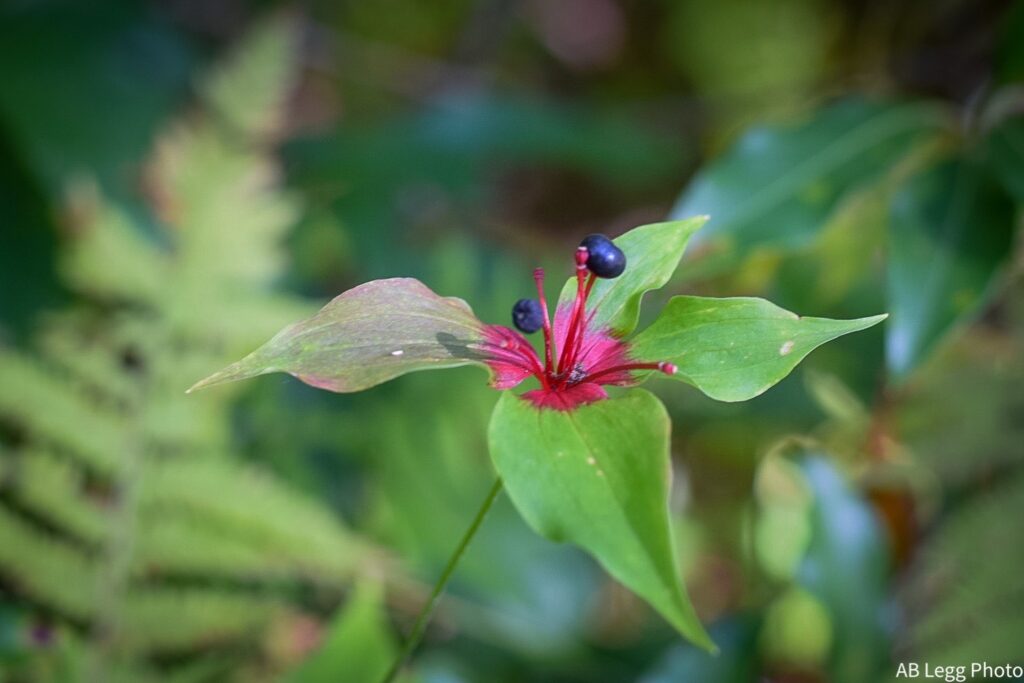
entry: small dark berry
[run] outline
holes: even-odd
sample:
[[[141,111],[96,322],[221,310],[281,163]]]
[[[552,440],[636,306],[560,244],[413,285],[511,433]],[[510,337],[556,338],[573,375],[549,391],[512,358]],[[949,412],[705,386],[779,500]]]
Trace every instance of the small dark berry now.
[[[512,308],[512,317],[514,326],[521,331],[528,334],[535,332],[542,327],[544,318],[540,304],[537,300],[531,299],[519,299]]]
[[[626,258],[623,252],[609,239],[605,236],[600,234],[592,234],[583,239],[579,246],[587,248],[588,256],[586,264],[588,269],[597,276],[603,278],[615,278],[622,274],[626,266]]]

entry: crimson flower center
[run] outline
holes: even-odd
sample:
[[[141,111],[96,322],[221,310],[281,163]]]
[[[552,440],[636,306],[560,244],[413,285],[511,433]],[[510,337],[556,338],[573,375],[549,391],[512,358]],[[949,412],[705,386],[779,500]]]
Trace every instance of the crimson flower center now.
[[[580,246],[575,255],[576,295],[572,302],[560,305],[552,321],[544,290],[544,271],[540,267],[533,272],[541,311],[544,342],[543,362],[529,342],[514,330],[500,326],[490,326],[486,329],[488,362],[495,372],[494,387],[501,389],[512,388],[531,375],[539,381],[542,388],[524,393],[523,397],[539,407],[567,410],[608,397],[602,385],[625,386],[636,382],[632,372],[652,369],[673,375],[678,369],[672,363],[638,361],[630,357],[628,344],[608,329],[595,325],[596,308],[587,312],[587,303],[598,277],[587,269],[587,248]]]

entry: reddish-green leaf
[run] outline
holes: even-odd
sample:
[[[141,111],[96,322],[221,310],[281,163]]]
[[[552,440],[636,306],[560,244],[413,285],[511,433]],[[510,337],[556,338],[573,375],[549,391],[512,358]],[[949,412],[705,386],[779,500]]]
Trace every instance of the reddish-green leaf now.
[[[411,371],[450,367],[482,362],[483,325],[462,299],[439,296],[414,278],[396,278],[372,281],[349,290],[335,298],[311,318],[288,327],[250,355],[194,385],[190,390],[274,372],[286,372],[313,386],[339,392],[360,391]]]

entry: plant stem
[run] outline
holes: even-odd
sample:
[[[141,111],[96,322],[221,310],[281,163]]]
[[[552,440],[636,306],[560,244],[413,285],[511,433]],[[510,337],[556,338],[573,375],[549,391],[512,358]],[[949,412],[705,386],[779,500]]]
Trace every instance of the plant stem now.
[[[450,557],[429,598],[423,607],[399,654],[381,683],[392,683],[405,663],[422,639],[427,625],[459,561],[475,535],[502,488],[502,481],[499,476],[495,481],[470,526],[464,534],[460,542]]]

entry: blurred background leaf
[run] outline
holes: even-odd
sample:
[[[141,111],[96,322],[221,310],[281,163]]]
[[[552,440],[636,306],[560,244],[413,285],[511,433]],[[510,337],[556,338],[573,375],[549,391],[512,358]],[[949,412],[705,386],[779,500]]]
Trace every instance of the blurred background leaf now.
[[[910,372],[954,323],[974,315],[994,287],[997,274],[1008,260],[1013,239],[1015,206],[985,171],[968,161],[951,160],[914,175],[893,194],[890,209],[889,257],[889,301],[892,317],[887,333],[887,360],[892,373],[900,378]]]
[[[700,213],[714,217],[698,238],[703,241],[718,239],[743,255],[758,247],[793,248],[806,244],[829,218],[845,194],[882,181],[901,157],[928,133],[935,134],[941,121],[938,111],[920,104],[890,104],[852,99],[817,112],[810,121],[782,127],[760,127],[746,132],[733,148],[696,176],[672,212],[680,218]]]

